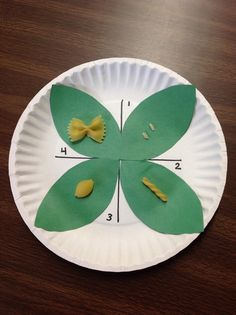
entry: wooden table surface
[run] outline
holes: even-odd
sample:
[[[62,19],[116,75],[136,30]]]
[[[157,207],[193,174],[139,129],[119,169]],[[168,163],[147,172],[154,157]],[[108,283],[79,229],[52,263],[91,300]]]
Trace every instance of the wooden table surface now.
[[[151,314],[233,314],[235,293],[235,221],[236,199],[235,195],[236,183],[236,104],[235,99],[236,57],[236,2],[224,0],[176,0],[164,1],[146,0],[78,1],[74,0],[60,1],[7,0],[0,2],[1,27],[0,64],[0,124],[1,140],[0,144],[1,190],[0,206],[1,224],[0,234],[1,248],[0,314],[4,315],[13,314]],[[33,96],[49,81],[71,67],[92,60],[109,57],[123,57],[121,56],[139,58],[156,62],[174,70],[196,85],[208,100],[215,111],[221,124],[226,138],[229,160],[229,168],[226,188],[217,213],[203,234],[191,245],[175,257],[159,265],[140,271],[125,273],[107,273],[90,270],[72,264],[58,257],[47,249],[36,239],[23,222],[13,201],[8,178],[8,154],[13,131],[22,112]]]

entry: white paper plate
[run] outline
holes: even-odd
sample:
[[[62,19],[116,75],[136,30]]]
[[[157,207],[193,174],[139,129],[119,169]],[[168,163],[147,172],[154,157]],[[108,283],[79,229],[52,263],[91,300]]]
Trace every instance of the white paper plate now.
[[[50,112],[49,97],[52,84],[59,83],[78,88],[92,95],[111,111],[115,118],[119,121],[120,105],[122,100],[124,111],[124,120],[128,117],[129,113],[144,99],[150,95],[167,87],[181,83],[189,85],[189,82],[174,72],[157,64],[137,59],[121,58],[110,58],[87,63],[70,69],[53,80],[42,89],[31,101],[23,113],[16,127],[12,140],[9,159],[9,173],[14,200],[22,217],[32,232],[45,246],[58,255],[76,264],[94,269],[106,271],[128,271],[140,269],[162,262],[179,252],[193,241],[199,234],[193,234],[171,235],[158,233],[150,229],[137,219],[129,208],[121,190],[119,214],[117,212],[117,194],[115,193],[112,202],[102,215],[94,222],[84,227],[74,230],[63,232],[50,232],[34,227],[34,221],[39,204],[51,186],[70,168],[80,162],[80,160],[65,158],[55,158],[55,156],[65,156],[62,148],[67,147],[67,156],[75,157],[80,155],[67,146],[60,138],[55,129]],[[225,184],[227,167],[227,157],[225,141],[220,125],[211,107],[201,93],[197,90],[197,102],[194,116],[189,129],[177,144],[158,158],[178,161],[162,161],[158,162],[173,171],[182,178],[194,189],[201,201],[204,213],[204,222],[205,226],[209,223],[219,204]],[[119,215],[119,223],[117,217]]]

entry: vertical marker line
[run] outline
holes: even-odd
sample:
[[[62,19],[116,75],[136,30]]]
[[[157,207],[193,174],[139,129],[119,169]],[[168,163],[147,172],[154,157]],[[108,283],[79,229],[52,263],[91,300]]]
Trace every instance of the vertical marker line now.
[[[120,196],[120,161],[119,161],[118,176],[118,183],[117,198],[117,223],[119,223],[119,212]]]
[[[118,182],[117,197],[117,223],[119,223],[119,218],[120,214],[119,214],[120,198],[120,168],[121,164],[119,160],[118,178]],[[123,98],[121,101],[120,119],[120,131],[122,134],[123,126]]]
[[[123,100],[122,98],[121,104],[120,119],[120,130],[122,134],[123,126]]]

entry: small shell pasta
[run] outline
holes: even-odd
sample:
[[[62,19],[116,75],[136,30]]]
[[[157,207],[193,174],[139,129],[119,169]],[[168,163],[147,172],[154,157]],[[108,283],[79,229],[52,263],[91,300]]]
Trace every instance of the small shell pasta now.
[[[94,181],[91,179],[87,179],[89,180],[84,180],[79,182],[76,187],[75,193],[75,197],[79,198],[83,198],[86,197],[91,194],[92,191],[94,187]]]

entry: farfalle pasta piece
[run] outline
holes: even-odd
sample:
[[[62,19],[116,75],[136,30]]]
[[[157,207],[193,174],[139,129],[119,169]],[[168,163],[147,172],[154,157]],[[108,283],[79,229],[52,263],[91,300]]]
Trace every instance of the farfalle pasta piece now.
[[[68,126],[68,133],[69,137],[72,142],[78,141],[82,139],[86,136],[87,132],[87,127],[82,120],[75,118],[73,118],[70,122]]]
[[[89,125],[86,125],[83,121],[83,120],[77,118],[73,118],[70,122],[68,126],[68,133],[69,139],[73,142],[75,142],[81,140],[86,136],[90,137],[90,138],[99,143],[102,143],[105,137],[106,133],[105,123],[104,122],[101,115],[100,115],[96,117],[95,117]]]
[[[92,120],[92,121],[88,128],[88,130],[87,135],[95,141],[100,143],[104,140],[106,133],[106,129],[105,125],[104,120],[103,120],[101,115],[100,115],[96,117]]]

